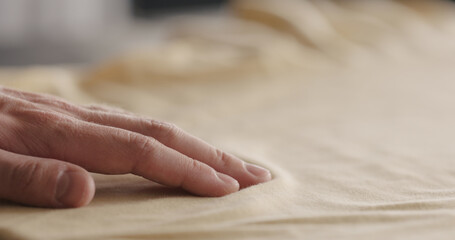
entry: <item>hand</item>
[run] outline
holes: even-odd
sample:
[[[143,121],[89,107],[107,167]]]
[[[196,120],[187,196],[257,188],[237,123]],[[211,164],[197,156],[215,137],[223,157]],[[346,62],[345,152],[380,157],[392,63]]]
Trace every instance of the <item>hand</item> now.
[[[77,106],[52,96],[28,93],[0,87],[0,198],[30,205],[48,207],[77,207],[87,205],[94,196],[95,188],[93,179],[87,171],[106,174],[121,174],[132,173],[162,184],[173,187],[180,187],[192,193],[203,196],[223,196],[237,191],[242,188],[270,180],[271,176],[269,171],[254,165],[246,163],[235,157],[216,148],[170,124],[136,116],[125,111],[100,107],[87,107]]]

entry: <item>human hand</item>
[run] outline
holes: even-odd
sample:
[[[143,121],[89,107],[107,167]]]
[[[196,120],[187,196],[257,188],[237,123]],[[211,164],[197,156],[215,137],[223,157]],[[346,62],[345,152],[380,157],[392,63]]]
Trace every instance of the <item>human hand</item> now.
[[[86,205],[92,200],[95,190],[94,182],[88,171],[106,174],[121,174],[132,173],[162,184],[173,187],[180,187],[194,194],[202,196],[223,196],[237,191],[242,188],[270,180],[271,176],[269,171],[257,166],[246,163],[234,156],[224,152],[187,133],[171,124],[136,116],[125,111],[96,106],[84,107],[71,104],[61,99],[46,95],[28,93],[0,87],[0,198],[6,199],[28,205],[47,207],[78,207]]]

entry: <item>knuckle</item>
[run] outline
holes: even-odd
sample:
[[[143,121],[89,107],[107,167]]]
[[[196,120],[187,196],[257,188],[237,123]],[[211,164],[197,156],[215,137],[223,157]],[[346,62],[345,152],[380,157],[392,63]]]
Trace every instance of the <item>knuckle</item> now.
[[[0,102],[0,110],[4,113],[14,114],[21,111],[21,110],[33,107],[33,103],[28,102],[8,95],[2,94],[1,93]]]
[[[181,135],[182,131],[179,127],[174,124],[153,120],[147,120],[148,124],[155,134],[154,135],[159,137],[161,139],[172,140],[177,138]]]
[[[178,182],[177,186],[185,186],[189,181],[187,180],[192,179],[195,177],[193,176],[195,176],[203,174],[209,174],[210,172],[210,168],[208,168],[202,163],[194,159],[190,159],[192,160],[186,161],[183,164],[184,173],[181,177],[179,182]]]
[[[215,149],[215,159],[220,163],[222,168],[230,168],[232,164],[232,162],[227,154],[223,151],[219,149]]]
[[[8,92],[11,95],[9,96],[17,98],[15,102],[25,104],[25,105],[38,107],[43,105],[52,106],[61,110],[68,111],[75,111],[79,108],[75,105],[71,104],[63,99],[52,95],[24,92],[19,91],[10,89]]]
[[[43,110],[39,108],[35,107],[31,107],[19,108],[15,111],[14,116],[20,119],[25,122],[31,123],[32,124],[36,124],[43,125],[59,123],[65,119],[64,115],[56,112]]]
[[[154,143],[150,138],[131,132],[127,132],[129,133],[126,133],[127,142],[129,145],[133,145],[141,151],[139,152],[147,152],[154,148]]]
[[[106,107],[101,105],[95,104],[91,104],[89,105],[85,105],[84,107],[89,110],[95,112],[112,112]]]
[[[78,111],[80,110],[78,106],[71,104],[65,101],[58,98],[52,97],[46,97],[42,99],[46,99],[43,101],[48,101],[50,105],[51,104],[60,109],[65,111],[72,112]]]
[[[36,111],[34,118],[36,119],[34,120],[39,122],[48,124],[49,123],[53,124],[57,123],[57,124],[62,122],[65,119],[62,114],[57,113],[48,111]]]
[[[55,112],[49,111],[45,111],[38,109],[25,109],[16,115],[21,123],[16,129],[16,136],[27,145],[26,149],[28,154],[37,154],[41,156],[47,156],[62,157],[65,151],[64,144],[60,144],[58,149],[54,147],[56,143],[61,143],[65,142],[70,138],[74,136],[78,125],[77,121],[67,117],[65,115]],[[45,137],[51,141],[47,141],[42,137]]]
[[[154,155],[156,154],[157,148],[157,142],[155,139],[138,134],[131,132],[122,133],[126,136],[125,137],[127,146],[131,146],[135,155],[139,157],[134,158],[135,160],[132,167],[133,172],[140,168],[145,168],[144,164],[150,164],[150,159],[155,159]]]
[[[90,104],[83,107],[87,108],[86,109],[97,112],[114,113],[124,114],[128,114],[129,113],[125,110],[121,109],[122,108],[107,105],[99,104]]]
[[[187,165],[186,168],[188,174],[191,174],[198,173],[203,170],[203,164],[193,159],[192,159],[185,165]]]
[[[67,127],[71,125],[75,127],[78,125],[73,120],[67,117],[62,114],[50,111],[34,110],[29,111],[26,121],[32,126],[38,127],[39,131],[43,131],[43,129],[38,126],[45,126],[46,135],[50,135],[54,137],[64,138],[66,136],[71,133],[73,127]]]

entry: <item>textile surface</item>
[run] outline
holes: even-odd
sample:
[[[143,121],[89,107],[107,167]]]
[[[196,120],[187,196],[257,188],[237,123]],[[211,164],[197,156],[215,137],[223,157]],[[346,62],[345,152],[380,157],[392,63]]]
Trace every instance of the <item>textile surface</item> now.
[[[54,94],[79,104],[107,104],[121,107],[139,114],[175,123],[189,132],[248,161],[267,167],[272,171],[273,180],[221,198],[196,197],[181,190],[162,186],[132,175],[108,176],[95,174],[96,194],[91,205],[76,209],[47,209],[27,207],[5,202],[0,202],[0,239],[349,239],[454,239],[455,235],[455,87],[455,6],[448,2],[436,1],[361,1],[241,0],[231,3],[229,12],[216,16],[193,18],[175,24],[167,42],[160,46],[136,51],[91,68],[77,71],[61,67],[36,67],[24,69],[4,69],[0,71],[0,81],[2,85],[30,91]]]

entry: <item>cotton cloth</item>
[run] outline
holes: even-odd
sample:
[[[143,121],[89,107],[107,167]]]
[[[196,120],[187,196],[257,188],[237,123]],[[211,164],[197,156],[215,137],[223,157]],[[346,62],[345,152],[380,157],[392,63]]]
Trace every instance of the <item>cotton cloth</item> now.
[[[273,180],[221,198],[197,197],[179,189],[165,187],[133,175],[111,176],[95,174],[96,194],[92,203],[85,207],[76,209],[47,209],[27,207],[5,202],[0,203],[0,239],[316,239],[455,239],[455,67],[455,8],[451,3],[439,1],[360,1],[246,0],[233,2],[228,13],[215,16],[187,19],[173,28],[168,41],[161,46],[136,51],[91,68],[77,71],[60,67],[38,67],[26,69],[3,69],[0,73],[0,84],[24,90],[56,94],[79,104],[97,103],[118,106],[139,114],[175,123],[187,131],[247,161],[267,167],[273,173]]]

